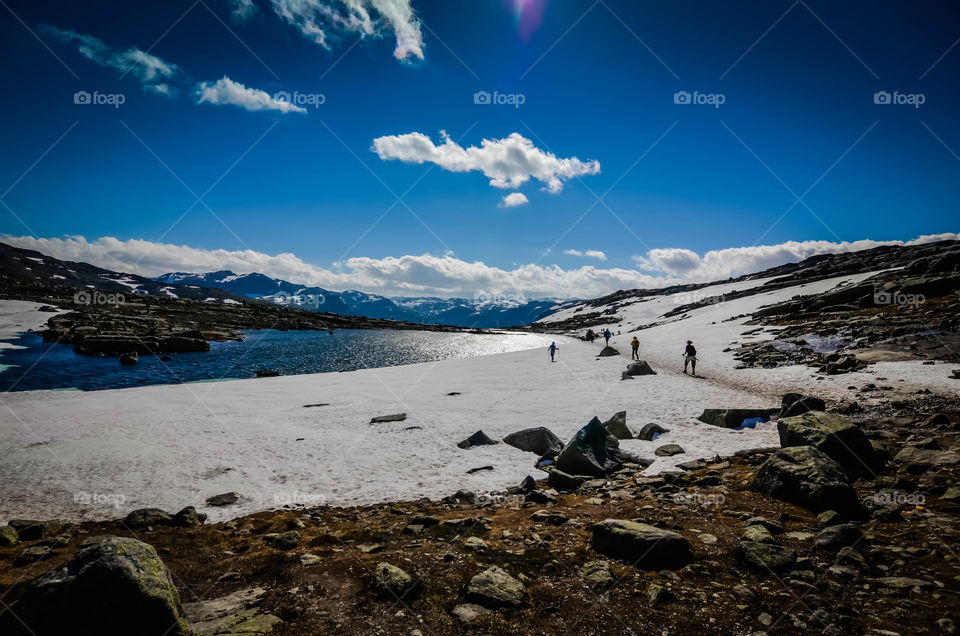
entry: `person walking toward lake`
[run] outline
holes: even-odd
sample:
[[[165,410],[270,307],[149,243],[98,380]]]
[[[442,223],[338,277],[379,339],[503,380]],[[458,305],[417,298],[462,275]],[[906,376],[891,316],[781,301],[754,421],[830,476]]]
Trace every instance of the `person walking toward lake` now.
[[[696,367],[697,357],[696,359],[697,352],[691,340],[688,340],[683,354],[684,360],[684,366],[683,373],[686,375],[688,363],[691,367],[693,376],[696,376]]]
[[[609,329],[605,329],[603,333],[603,335],[605,339],[605,343],[608,347],[609,345],[609,341],[612,335]]]
[[[557,345],[553,341],[549,347],[548,346],[548,351],[550,356],[550,360],[551,362],[555,362],[555,355],[558,349]]]
[[[639,360],[639,356],[638,352],[640,343],[636,335],[632,340],[630,344],[632,349],[632,359]]]

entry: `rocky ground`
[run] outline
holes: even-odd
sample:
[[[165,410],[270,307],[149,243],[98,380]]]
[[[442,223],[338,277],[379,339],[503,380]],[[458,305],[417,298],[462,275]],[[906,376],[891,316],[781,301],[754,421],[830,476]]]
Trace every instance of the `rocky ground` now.
[[[627,434],[615,420],[586,427],[558,453],[552,437],[537,429],[511,441],[550,447],[557,466],[590,474],[531,471],[533,478],[504,493],[457,493],[442,501],[414,501],[353,508],[319,508],[263,512],[220,524],[204,524],[189,508],[174,515],[155,510],[139,511],[122,520],[66,526],[53,522],[13,522],[0,530],[0,554],[0,586],[7,611],[0,622],[6,633],[26,633],[14,614],[35,627],[48,619],[51,599],[77,631],[93,616],[104,634],[129,619],[140,633],[152,633],[148,610],[174,628],[166,633],[237,634],[261,633],[426,634],[477,633],[687,634],[694,633],[954,634],[960,615],[960,486],[960,399],[924,394],[895,405],[873,400],[860,412],[843,418],[814,397],[786,396],[778,424],[782,447],[687,463],[682,471],[645,477],[643,466],[616,454],[616,441],[595,426],[621,437]],[[127,607],[98,618],[94,606],[114,594]],[[722,426],[741,415],[726,411],[704,418]],[[96,581],[96,603],[88,599],[90,582]],[[140,540],[102,542],[103,535]]]

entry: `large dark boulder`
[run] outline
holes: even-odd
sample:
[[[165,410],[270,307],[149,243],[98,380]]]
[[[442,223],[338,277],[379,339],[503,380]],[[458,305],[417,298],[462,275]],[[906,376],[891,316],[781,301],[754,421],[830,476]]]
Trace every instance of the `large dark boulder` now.
[[[779,450],[768,458],[760,468],[752,485],[753,489],[786,502],[793,503],[817,512],[834,509],[844,516],[852,516],[860,512],[860,504],[842,467],[825,454],[813,446],[796,446]]]
[[[779,418],[785,418],[795,416],[811,411],[825,411],[826,405],[822,399],[797,393],[789,393],[782,396],[781,407]]]
[[[620,352],[612,346],[606,345],[601,351],[598,355],[601,357],[607,357],[616,356],[620,355]]]
[[[629,562],[638,568],[651,570],[679,569],[692,561],[689,543],[683,536],[675,532],[628,520],[608,519],[593,525],[591,545],[596,552]]]
[[[656,375],[656,373],[646,361],[637,361],[628,365],[626,371],[624,371],[624,375],[630,376],[649,375]]]
[[[563,449],[563,441],[546,427],[534,427],[512,433],[503,438],[504,443],[524,451],[537,453],[541,457],[545,456],[554,457]]]
[[[626,423],[627,415],[626,411],[619,411],[603,424],[607,431],[619,440],[626,439],[633,439],[633,435],[627,427]]]
[[[610,434],[598,418],[594,417],[587,425],[580,429],[564,447],[556,460],[556,468],[571,475],[588,475],[597,477],[602,476],[619,468],[621,462],[619,450],[619,443],[615,437]]]
[[[63,530],[64,524],[58,521],[46,521],[22,519],[10,519],[8,525],[14,529],[21,541],[30,541],[55,536]]]
[[[167,569],[152,546],[132,538],[110,537],[83,549],[65,566],[43,575],[31,584],[20,601],[0,619],[0,630],[5,634],[30,634],[37,636],[72,634],[134,634],[146,636],[186,636],[193,633],[184,617],[180,597]]]
[[[855,478],[864,474],[874,476],[883,464],[882,457],[873,447],[863,431],[853,423],[845,418],[820,411],[810,411],[797,416],[781,419],[778,423],[778,430],[782,447],[807,446],[815,447],[839,464],[850,477]]]
[[[705,409],[702,414],[698,417],[699,421],[716,426],[733,429],[737,428],[742,425],[744,420],[760,417],[765,421],[769,419],[770,415],[777,412],[777,409]]]

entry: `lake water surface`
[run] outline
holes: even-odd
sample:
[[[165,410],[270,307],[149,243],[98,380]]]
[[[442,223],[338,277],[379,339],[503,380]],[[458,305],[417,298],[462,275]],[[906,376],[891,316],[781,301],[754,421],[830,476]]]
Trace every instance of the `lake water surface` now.
[[[141,356],[137,365],[121,365],[116,357],[94,357],[75,354],[71,345],[43,343],[39,335],[28,333],[9,341],[15,348],[0,350],[0,391],[55,389],[99,390],[150,385],[256,377],[257,371],[274,371],[284,375],[345,371],[486,355],[548,346],[551,338],[535,334],[509,333],[486,334],[380,330],[338,330],[333,333],[310,331],[253,330],[245,332],[244,341],[212,342],[210,352],[171,355],[170,362],[151,356]]]

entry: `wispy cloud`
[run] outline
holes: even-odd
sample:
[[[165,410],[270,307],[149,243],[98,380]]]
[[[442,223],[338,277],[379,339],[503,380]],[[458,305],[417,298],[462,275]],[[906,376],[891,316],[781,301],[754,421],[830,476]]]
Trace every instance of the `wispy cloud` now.
[[[258,13],[258,8],[254,1],[255,0],[230,0],[231,4],[231,14],[234,21],[239,22],[243,22],[248,20]]]
[[[154,55],[145,52],[133,46],[125,49],[114,48],[94,36],[86,35],[48,25],[42,25],[39,30],[63,42],[75,44],[79,53],[88,59],[100,65],[117,70],[124,74],[130,74],[139,80],[147,90],[161,94],[170,95],[176,90],[167,83],[176,80],[183,74],[177,65],[165,61]]]
[[[373,140],[371,149],[383,160],[398,160],[408,163],[433,163],[448,171],[457,172],[479,171],[489,178],[491,186],[507,189],[516,189],[533,178],[543,183],[549,192],[558,193],[562,190],[564,182],[578,176],[600,173],[600,164],[597,160],[582,161],[576,157],[560,158],[535,146],[532,141],[515,132],[503,139],[483,139],[480,146],[462,147],[441,130],[442,143],[436,146],[429,137],[419,132],[379,137]]]
[[[190,87],[192,82],[178,66],[134,47],[123,50],[113,48],[98,38],[51,26],[43,25],[41,30],[64,42],[76,44],[78,52],[85,57],[99,64],[131,75],[139,80],[146,91],[174,98],[181,90]],[[193,85],[193,96],[197,104],[230,105],[239,107],[249,111],[273,111],[283,113],[307,113],[305,109],[272,96],[264,91],[246,86],[225,76],[215,82],[201,82]],[[245,5],[246,0],[237,0],[235,8]],[[250,6],[255,10],[257,6],[250,2]]]
[[[330,40],[342,34],[359,34],[363,37],[381,37],[391,31],[396,38],[395,59],[406,60],[412,58],[423,59],[423,40],[419,21],[416,17],[409,0],[271,0],[274,11],[284,20],[299,29],[302,34],[324,48],[331,48]]]
[[[300,113],[307,113],[304,108],[296,106],[288,101],[276,99],[264,91],[248,87],[225,76],[214,83],[203,82],[197,85],[195,96],[197,104],[230,105],[236,106],[249,111],[277,111],[283,113],[295,112]]]
[[[597,250],[585,250],[583,251],[575,249],[568,249],[563,252],[568,255],[579,257],[585,257],[594,258],[603,261],[607,261],[607,256],[603,251]]]
[[[517,192],[513,192],[503,197],[497,207],[505,208],[518,207],[529,203],[528,198],[523,193]]]

